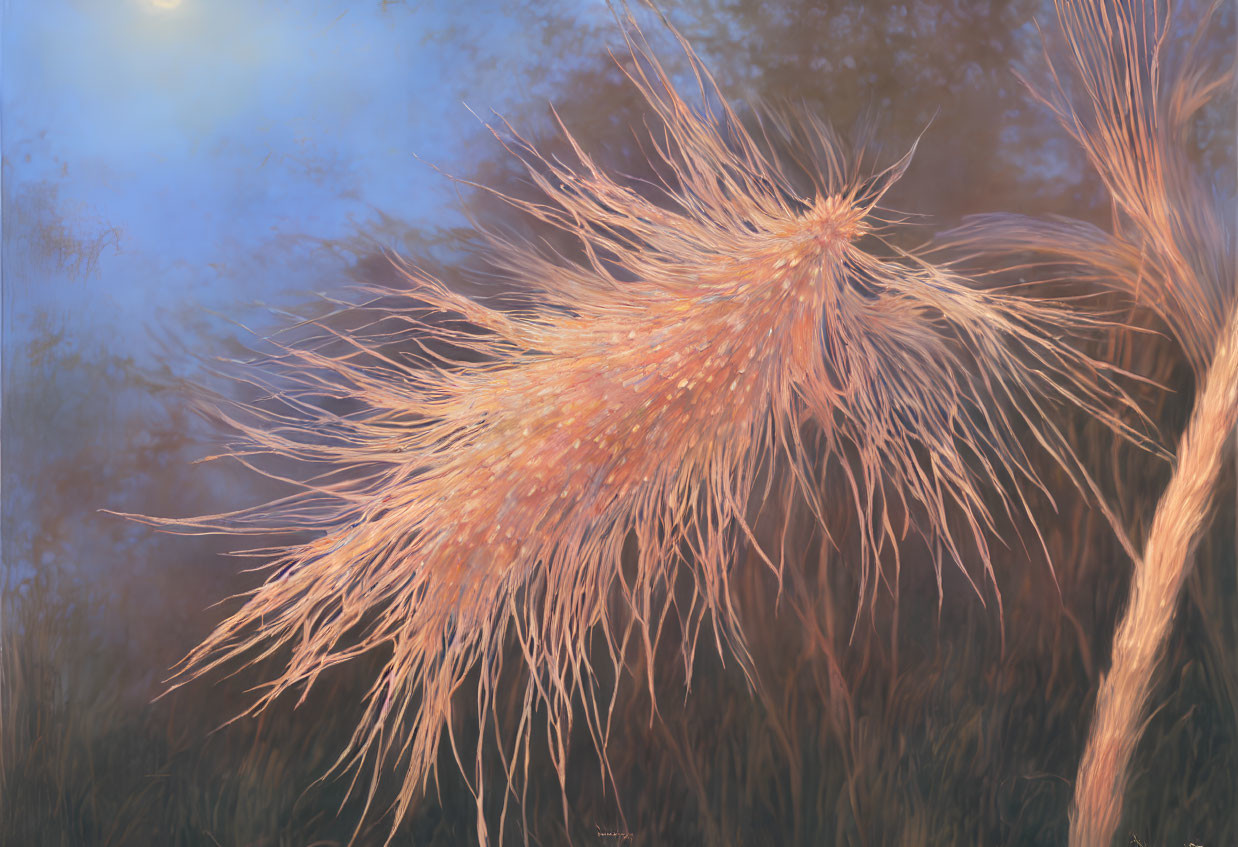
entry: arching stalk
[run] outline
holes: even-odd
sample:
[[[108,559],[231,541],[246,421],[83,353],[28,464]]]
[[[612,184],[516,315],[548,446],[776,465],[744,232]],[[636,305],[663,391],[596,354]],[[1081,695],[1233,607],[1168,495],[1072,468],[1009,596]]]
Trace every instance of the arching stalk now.
[[[1142,560],[1135,566],[1128,605],[1114,637],[1111,668],[1102,681],[1083,759],[1079,768],[1071,815],[1070,844],[1076,847],[1111,845],[1121,818],[1122,803],[1131,757],[1138,743],[1157,664],[1163,652],[1195,550],[1209,514],[1226,449],[1238,423],[1238,310],[1223,331],[1179,448],[1174,473],[1157,506]]]

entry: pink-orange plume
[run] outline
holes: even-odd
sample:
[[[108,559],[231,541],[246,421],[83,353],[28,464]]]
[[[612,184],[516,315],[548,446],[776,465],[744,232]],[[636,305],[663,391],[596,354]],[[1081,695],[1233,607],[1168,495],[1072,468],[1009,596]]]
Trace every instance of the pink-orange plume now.
[[[403,786],[393,812],[398,823],[429,776],[467,674],[480,667],[477,707],[484,726],[508,646],[516,645],[528,673],[517,737],[500,742],[509,777],[519,774],[534,710],[545,709],[553,758],[563,780],[569,722],[583,715],[604,758],[608,707],[586,645],[600,631],[617,672],[634,646],[653,655],[666,616],[675,614],[688,667],[704,624],[711,624],[719,649],[745,660],[742,633],[727,583],[737,544],[755,545],[754,516],[774,475],[790,475],[828,533],[830,504],[849,503],[861,540],[854,550],[869,597],[908,533],[918,533],[938,558],[990,567],[986,540],[1002,513],[1025,514],[1024,490],[1043,487],[1027,451],[1045,450],[1078,478],[1082,473],[1053,422],[1056,408],[1082,408],[1130,434],[1112,410],[1124,402],[1108,371],[1064,341],[1099,324],[1057,304],[976,287],[949,270],[885,245],[880,199],[908,162],[867,174],[861,157],[846,158],[827,129],[808,116],[747,131],[691,51],[683,45],[703,97],[696,106],[684,101],[630,19],[628,74],[657,118],[648,142],[662,179],[656,201],[603,169],[564,131],[575,161],[550,160],[512,131],[502,134],[543,196],[536,202],[507,198],[539,222],[577,237],[579,259],[490,235],[496,263],[537,298],[528,308],[501,310],[462,296],[421,270],[401,263],[407,288],[380,291],[363,329],[326,329],[322,341],[281,348],[247,376],[274,399],[222,413],[241,438],[234,454],[250,465],[272,458],[304,469],[293,494],[262,506],[195,520],[148,520],[164,527],[232,533],[315,531],[316,538],[279,549],[268,579],[186,659],[182,682],[230,662],[279,655],[282,670],[256,700],[254,711],[366,651],[385,650],[386,664],[365,695],[366,712],[339,764],[398,763]],[[482,842],[490,839],[484,815],[480,742],[473,776]],[[693,589],[687,604],[670,589],[687,574]],[[775,154],[769,132],[794,156]],[[766,558],[775,572],[796,563]]]

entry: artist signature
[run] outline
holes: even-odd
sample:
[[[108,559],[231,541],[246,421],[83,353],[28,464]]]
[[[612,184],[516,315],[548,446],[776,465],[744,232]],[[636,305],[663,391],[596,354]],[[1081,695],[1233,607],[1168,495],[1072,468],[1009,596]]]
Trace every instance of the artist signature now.
[[[600,838],[617,839],[620,844],[630,844],[636,835],[634,833],[622,830],[605,830],[595,826],[597,836]]]

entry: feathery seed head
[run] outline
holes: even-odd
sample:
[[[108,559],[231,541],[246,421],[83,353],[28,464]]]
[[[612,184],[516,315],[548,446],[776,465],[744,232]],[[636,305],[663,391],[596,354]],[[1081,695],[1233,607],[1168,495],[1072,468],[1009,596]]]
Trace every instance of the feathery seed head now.
[[[910,530],[962,567],[971,549],[987,571],[992,502],[1008,513],[1022,510],[1021,484],[1041,487],[1024,446],[1032,442],[1080,474],[1046,410],[1057,403],[1081,407],[1123,429],[1109,405],[1121,396],[1103,368],[1058,339],[1094,324],[1056,305],[975,288],[949,270],[902,253],[880,257],[859,248],[861,236],[881,234],[876,204],[909,160],[865,179],[858,161],[847,167],[832,134],[808,115],[772,126],[797,148],[796,171],[750,134],[726,104],[715,114],[713,81],[684,44],[706,105],[690,109],[634,29],[629,75],[661,122],[650,138],[664,202],[656,203],[600,169],[564,128],[575,162],[547,158],[513,131],[503,137],[544,197],[538,202],[504,198],[536,220],[575,236],[583,255],[573,258],[490,234],[496,262],[514,282],[537,292],[536,303],[523,311],[501,311],[456,293],[422,270],[402,263],[408,291],[378,290],[363,327],[278,349],[246,377],[275,398],[223,416],[240,436],[239,460],[293,459],[308,469],[293,494],[266,505],[192,521],[152,522],[232,533],[314,530],[319,537],[280,549],[269,579],[187,659],[182,680],[229,662],[287,652],[283,671],[260,696],[254,709],[369,650],[385,650],[386,667],[366,694],[366,714],[339,766],[400,761],[404,780],[393,817],[402,818],[431,772],[461,682],[480,665],[479,715],[485,722],[509,646],[523,659],[528,679],[514,746],[500,745],[509,779],[517,773],[535,708],[544,707],[560,780],[572,716],[582,712],[604,757],[606,708],[587,644],[600,631],[618,673],[637,646],[652,664],[666,616],[676,614],[688,669],[704,622],[743,660],[744,647],[727,580],[737,544],[753,545],[779,575],[784,565],[763,553],[752,518],[772,477],[790,478],[828,535],[838,502],[854,511],[864,592],[875,598],[880,563]],[[482,809],[482,746],[473,768],[481,839],[489,838]],[[816,189],[810,201],[797,192],[795,174],[806,169]],[[691,582],[691,603],[676,602],[672,589],[681,578]],[[962,518],[968,535],[956,538],[951,517]]]

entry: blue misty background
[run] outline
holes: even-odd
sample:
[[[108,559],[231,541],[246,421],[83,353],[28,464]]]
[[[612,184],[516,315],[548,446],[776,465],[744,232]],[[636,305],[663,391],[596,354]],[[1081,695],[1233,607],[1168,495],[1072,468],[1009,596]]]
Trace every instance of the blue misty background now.
[[[191,303],[221,307],[238,298],[263,299],[282,291],[307,289],[306,273],[330,277],[333,270],[306,258],[306,239],[339,239],[365,229],[377,209],[414,225],[443,222],[453,195],[445,179],[413,159],[413,153],[451,170],[473,155],[478,123],[461,101],[484,113],[545,91],[545,57],[529,37],[519,4],[276,3],[133,0],[115,3],[17,1],[5,3],[4,147],[6,212],[20,219],[34,203],[60,223],[61,244],[6,238],[6,259],[17,264],[43,253],[86,251],[91,257],[57,281],[13,273],[6,283],[6,344],[22,345],[34,314],[43,312],[78,329],[115,330],[124,349],[143,353],[144,327]],[[16,232],[25,221],[10,219],[5,230]],[[607,14],[601,4],[588,4],[594,16]]]
[[[198,357],[230,353],[236,340],[253,342],[239,324],[262,330],[275,325],[274,309],[302,307],[314,292],[334,293],[347,283],[358,237],[400,248],[400,234],[463,224],[454,187],[429,164],[463,174],[497,147],[465,103],[481,116],[549,96],[559,64],[542,41],[548,12],[586,56],[596,57],[586,34],[611,19],[604,3],[555,6],[493,2],[407,4],[402,2],[304,3],[227,0],[5,0],[3,27],[3,537],[6,587],[15,589],[38,574],[53,590],[95,597],[121,592],[126,628],[119,638],[140,653],[146,640],[178,645],[142,662],[163,668],[187,642],[158,636],[167,617],[194,616],[221,591],[206,575],[230,572],[210,545],[170,542],[97,509],[183,516],[242,504],[253,481],[233,469],[193,471],[186,462],[209,451],[212,436],[189,415],[174,380],[200,376]]]

